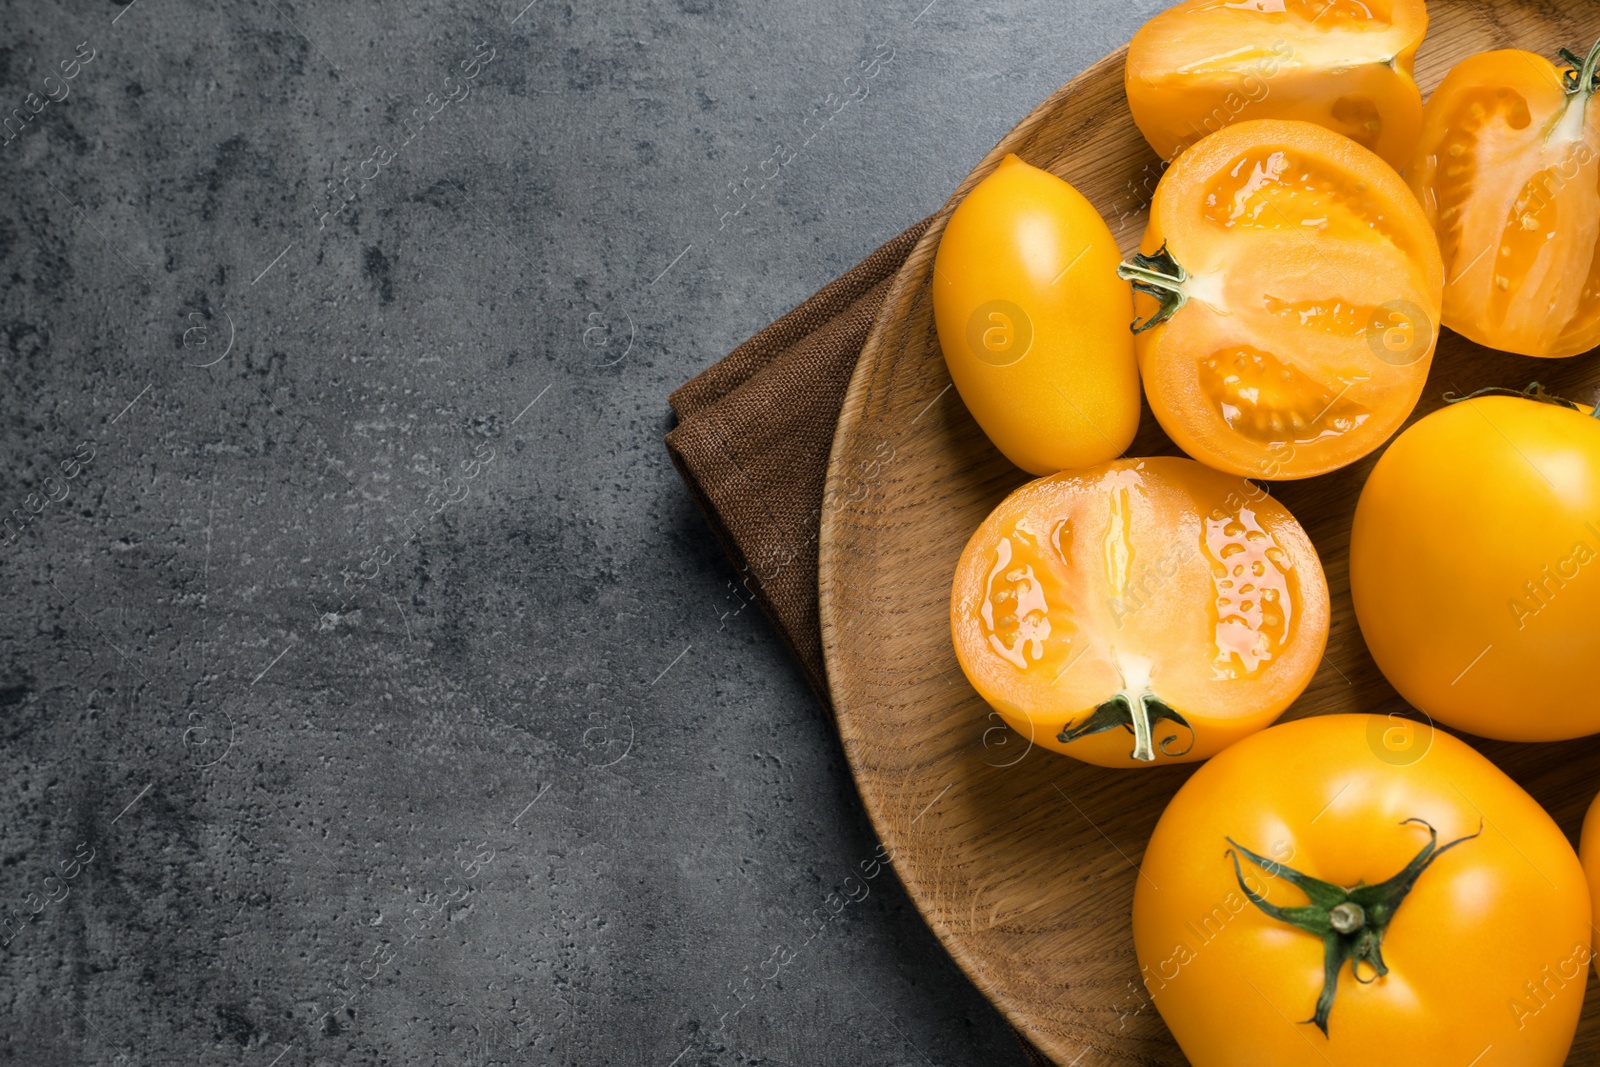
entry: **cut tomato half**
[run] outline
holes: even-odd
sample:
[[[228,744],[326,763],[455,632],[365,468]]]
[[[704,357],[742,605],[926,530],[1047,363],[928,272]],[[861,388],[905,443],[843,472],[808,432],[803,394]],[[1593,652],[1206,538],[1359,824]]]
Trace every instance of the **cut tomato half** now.
[[[1296,519],[1260,487],[1175,456],[1124,460],[1035,480],[1010,495],[974,533],[958,563],[952,590],[951,625],[957,657],[973,686],[1023,738],[1090,763],[1113,766],[1201,760],[1276,719],[1307,686],[1321,659],[1329,624],[1329,597],[1319,558]]]
[[[1416,146],[1423,111],[1421,95],[1412,73],[1415,53],[1427,30],[1428,18],[1424,0],[1186,0],[1152,18],[1135,35],[1129,47],[1124,79],[1132,116],[1154,151],[1168,161],[1206,135],[1241,120],[1276,118],[1310,121],[1357,141],[1399,170],[1409,162]]]
[[[1506,49],[1473,56],[1453,68],[1427,105],[1419,149],[1406,176],[1437,232],[1449,280],[1444,292],[1443,323],[1485,346],[1531,356],[1566,357],[1600,345],[1600,108],[1594,105],[1600,44],[1579,69],[1561,68],[1535,53]]]
[[[1217,469],[1249,477],[1293,480],[1337,469],[1373,451],[1401,426],[1421,394],[1436,341],[1443,277],[1436,239],[1414,198],[1396,173],[1361,146],[1311,123],[1286,120],[1240,122],[1202,140],[1180,157],[1158,185],[1140,255],[1119,269],[1137,291],[1136,349],[1150,407],[1169,436],[1191,456]]]

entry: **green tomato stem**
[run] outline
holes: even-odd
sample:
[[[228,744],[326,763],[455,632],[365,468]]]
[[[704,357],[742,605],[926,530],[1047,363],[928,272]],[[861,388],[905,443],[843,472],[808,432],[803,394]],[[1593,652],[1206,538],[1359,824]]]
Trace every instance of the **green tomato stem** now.
[[[1134,747],[1129,757],[1142,762],[1155,761],[1157,751],[1170,757],[1180,757],[1192,750],[1195,739],[1195,730],[1185,717],[1148,692],[1137,695],[1126,692],[1119,693],[1100,705],[1076,726],[1069,722],[1058,735],[1058,740],[1065,743],[1121,727],[1134,735]],[[1178,735],[1173,734],[1156,743],[1154,739],[1154,726],[1162,720],[1169,720],[1188,730],[1190,734],[1190,744],[1177,752],[1171,747]]]
[[[1130,282],[1134,290],[1155,298],[1160,304],[1158,311],[1141,322],[1136,318],[1130,327],[1136,335],[1157,326],[1173,316],[1188,299],[1183,287],[1188,278],[1185,268],[1174,259],[1165,242],[1153,256],[1137,253],[1118,267],[1117,272],[1119,277]]]
[[[1486,387],[1465,395],[1448,392],[1444,397],[1446,404],[1454,404],[1484,396],[1501,395],[1547,403],[1577,411],[1582,410],[1579,404],[1547,392],[1539,382],[1533,382],[1526,389],[1519,391],[1502,387]],[[1600,403],[1596,403],[1588,413],[1588,417],[1600,420]]]
[[[1233,862],[1238,884],[1249,900],[1265,914],[1321,938],[1324,950],[1324,983],[1311,1020],[1326,1036],[1339,977],[1347,960],[1357,981],[1367,983],[1389,973],[1380,948],[1388,925],[1424,871],[1445,852],[1482,834],[1482,821],[1478,831],[1439,847],[1436,829],[1420,818],[1405,819],[1400,825],[1417,824],[1426,828],[1431,839],[1400,873],[1377,885],[1361,885],[1349,890],[1309,876],[1246,849],[1230,837],[1225,838],[1232,847],[1226,854]],[[1282,878],[1305,892],[1310,904],[1280,908],[1247,886],[1238,857],[1241,853],[1271,878]],[[1363,963],[1372,968],[1373,978],[1363,978],[1359,969]]]
[[[1600,69],[1600,40],[1597,40],[1585,59],[1581,60],[1566,47],[1559,50],[1558,55],[1574,67],[1573,76],[1566,79],[1566,90],[1569,95],[1592,95],[1595,90],[1594,80],[1597,69]]]

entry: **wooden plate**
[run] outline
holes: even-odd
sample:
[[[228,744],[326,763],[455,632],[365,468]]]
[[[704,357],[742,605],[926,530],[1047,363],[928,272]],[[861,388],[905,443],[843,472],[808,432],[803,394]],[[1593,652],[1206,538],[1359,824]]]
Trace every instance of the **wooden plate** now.
[[[959,965],[1037,1047],[1063,1065],[1181,1065],[1184,1059],[1139,985],[1129,919],[1137,864],[1160,812],[1193,768],[1109,772],[1037,749],[1005,730],[965,680],[954,657],[948,627],[948,589],[959,552],[982,518],[1026,476],[993,450],[952,389],[935,335],[929,288],[934,254],[949,211],[1008,151],[1061,176],[1083,192],[1107,218],[1125,254],[1137,246],[1160,165],[1132,123],[1121,82],[1125,52],[1117,52],[1075,78],[1022,121],[961,185],[898,276],[851,383],[833,449],[820,546],[821,619],[829,676],[844,745],[867,809],[910,895]],[[1377,670],[1358,633],[1349,595],[1346,548],[1353,507],[1375,457],[1331,475],[1273,487],[1310,534],[1321,554],[1333,596],[1332,628],[1324,664],[1288,718],[1332,712],[1402,710],[1405,706]],[[1465,56],[1494,48],[1519,47],[1552,57],[1561,46],[1583,53],[1600,32],[1600,4],[1511,3],[1488,0],[1433,0],[1430,31],[1418,57],[1418,78],[1426,94]],[[1540,381],[1559,394],[1587,400],[1600,382],[1597,355],[1548,362],[1491,352],[1445,331],[1416,418],[1443,406],[1443,393]],[[1575,841],[1584,810],[1600,786],[1600,738],[1556,746],[1474,742],[1536,797]],[[1600,983],[1593,982],[1571,1064],[1600,1063]],[[1146,409],[1132,456],[1175,452]]]

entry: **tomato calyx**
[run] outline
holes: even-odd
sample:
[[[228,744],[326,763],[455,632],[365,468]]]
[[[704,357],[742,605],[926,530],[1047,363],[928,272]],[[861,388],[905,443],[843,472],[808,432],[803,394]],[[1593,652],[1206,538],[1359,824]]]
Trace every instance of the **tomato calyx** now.
[[[1483,396],[1500,395],[1546,403],[1585,413],[1582,405],[1547,392],[1539,382],[1533,382],[1525,389],[1520,391],[1502,387],[1486,387],[1465,395],[1447,392],[1444,397],[1446,403],[1452,405]],[[1600,403],[1585,412],[1589,417],[1600,420]]]
[[[1324,945],[1324,984],[1311,1019],[1303,1021],[1314,1023],[1326,1037],[1338,979],[1345,962],[1349,961],[1356,981],[1367,984],[1389,973],[1380,948],[1387,926],[1424,871],[1445,852],[1483,834],[1482,821],[1478,831],[1439,847],[1437,831],[1425,820],[1410,817],[1399,825],[1416,824],[1426,827],[1431,839],[1403,869],[1385,882],[1346,889],[1306,875],[1242,847],[1230,837],[1226,838],[1240,888],[1252,903],[1269,916],[1322,938]],[[1275,905],[1247,886],[1238,858],[1240,852],[1271,878],[1281,877],[1302,890],[1311,901],[1308,905],[1285,907]],[[1363,978],[1359,969],[1363,962],[1373,970],[1372,978]]]
[[[1164,243],[1153,255],[1137,253],[1116,268],[1118,277],[1130,282],[1134,290],[1157,299],[1160,305],[1157,311],[1141,322],[1136,318],[1131,325],[1132,333],[1139,334],[1163,323],[1178,311],[1189,298],[1182,287],[1189,277],[1185,268],[1177,262]]]
[[[1597,41],[1586,58],[1581,59],[1568,49],[1563,48],[1558,51],[1558,56],[1574,68],[1565,72],[1563,76],[1566,91],[1570,96],[1583,93],[1592,95],[1600,86],[1596,86],[1597,67],[1600,67],[1600,41]]]
[[[1183,715],[1148,692],[1137,695],[1124,691],[1104,702],[1075,727],[1069,722],[1057,737],[1060,742],[1069,743],[1091,735],[1109,731],[1119,727],[1127,729],[1134,735],[1135,743],[1131,758],[1146,762],[1156,759],[1156,749],[1170,757],[1182,757],[1193,748],[1196,736],[1194,728]],[[1153,727],[1162,720],[1169,720],[1188,730],[1190,734],[1190,743],[1179,752],[1170,747],[1177,738],[1176,734],[1166,737],[1157,744],[1154,740]]]

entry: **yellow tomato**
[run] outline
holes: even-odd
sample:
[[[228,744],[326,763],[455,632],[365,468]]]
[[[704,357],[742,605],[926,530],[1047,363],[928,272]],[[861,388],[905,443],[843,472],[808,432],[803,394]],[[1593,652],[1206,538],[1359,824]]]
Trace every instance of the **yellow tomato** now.
[[[1141,253],[1121,269],[1139,293],[1136,351],[1151,410],[1171,439],[1195,459],[1230,473],[1273,480],[1311,477],[1348,465],[1377,448],[1402,425],[1422,393],[1435,345],[1443,279],[1436,238],[1406,185],[1379,157],[1312,122],[1286,120],[1239,121],[1184,151],[1158,184]]]
[[[1350,589],[1362,633],[1377,665],[1405,699],[1438,721],[1481,736],[1520,741],[1558,740],[1600,732],[1600,708],[1592,673],[1600,658],[1600,421],[1580,411],[1515,395],[1471,398],[1425,417],[1399,436],[1375,466],[1357,504],[1350,544]]]
[[[1426,105],[1417,155],[1406,175],[1437,233],[1449,280],[1444,291],[1443,324],[1483,345],[1530,356],[1566,358],[1600,345],[1600,106],[1593,111],[1599,44],[1578,71],[1524,50],[1507,49],[1473,55],[1452,69]]]
[[[1132,37],[1126,62],[1125,85],[1132,115],[1149,144],[1165,160],[1171,160],[1191,143],[1240,119],[1277,118],[1310,121],[1357,141],[1399,170],[1411,160],[1422,116],[1422,97],[1413,77],[1414,56],[1429,23],[1424,0],[1386,0],[1376,3],[1347,0],[1186,0],[1152,18]]]
[[[1600,916],[1600,796],[1596,796],[1588,810],[1581,831],[1579,854],[1590,887],[1592,915]],[[1600,959],[1591,952],[1590,959],[1600,965]]]
[[[1201,767],[1175,795],[1150,838],[1133,895],[1133,934],[1143,979],[1160,1013],[1193,1067],[1555,1067],[1566,1061],[1583,1004],[1591,949],[1591,903],[1584,871],[1561,829],[1531,797],[1480,753],[1441,731],[1429,731],[1402,754],[1382,740],[1393,722],[1384,716],[1328,715],[1282,724],[1245,738]]]
[[[1140,414],[1138,373],[1126,324],[1132,313],[1131,295],[1115,276],[1120,253],[1108,228],[1093,206],[1066,182],[1009,154],[953,211],[938,247],[932,291],[937,331],[950,376],[971,414],[999,450],[1018,466],[1034,475],[1093,465],[1119,456],[1132,441]]]
[[[1330,622],[1327,587],[1317,553],[1293,516],[1259,487],[1181,457],[1119,461],[1036,480],[1010,495],[975,532],[960,559],[952,587],[951,628],[959,662],[972,684],[1014,730],[1031,742],[1101,766],[1126,767],[1201,760],[1278,717],[1302,692],[1319,666]]]

